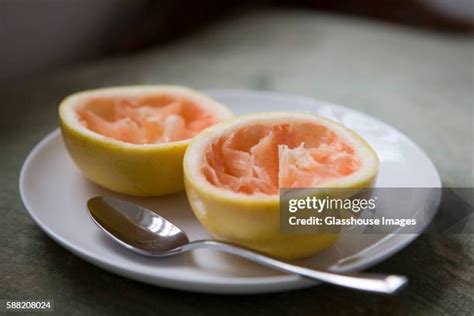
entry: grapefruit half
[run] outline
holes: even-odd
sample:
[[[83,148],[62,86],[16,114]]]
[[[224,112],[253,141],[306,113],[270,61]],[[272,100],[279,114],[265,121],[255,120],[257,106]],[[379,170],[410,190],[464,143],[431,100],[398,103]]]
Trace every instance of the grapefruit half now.
[[[175,86],[129,86],[91,90],[73,94],[62,101],[59,107],[60,126],[65,145],[71,157],[87,178],[99,185],[120,193],[139,196],[158,196],[179,191],[184,188],[182,166],[184,153],[192,137],[211,125],[230,118],[232,114],[225,106],[202,94],[187,88]]]
[[[186,191],[194,213],[203,225],[215,238],[239,244],[276,257],[291,259],[309,256],[333,244],[337,238],[338,234],[282,234],[280,230],[280,205],[279,188],[325,188],[330,195],[332,189],[338,192],[337,188],[346,188],[355,195],[361,188],[371,187],[375,180],[378,170],[378,159],[376,154],[367,142],[354,132],[331,120],[307,114],[289,113],[262,113],[245,116],[215,125],[196,136],[188,148],[183,159]]]

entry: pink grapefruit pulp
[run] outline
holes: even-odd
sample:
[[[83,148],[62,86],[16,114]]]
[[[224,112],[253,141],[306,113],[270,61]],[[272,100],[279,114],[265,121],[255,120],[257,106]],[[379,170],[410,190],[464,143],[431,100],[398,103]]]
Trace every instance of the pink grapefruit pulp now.
[[[355,154],[354,148],[327,127],[313,123],[300,123],[296,122],[292,124],[284,123],[267,125],[259,124],[244,127],[214,141],[207,150],[202,170],[208,181],[217,187],[226,188],[235,192],[250,194],[258,193],[271,194],[277,194],[280,188],[310,187],[321,186],[327,181],[341,178],[351,174],[359,168],[360,160]]]
[[[116,97],[112,98],[94,98],[88,101],[77,109],[78,116],[82,125],[95,132],[108,137],[125,142],[136,144],[155,144],[178,141],[191,138],[202,130],[216,122],[217,118],[196,103],[178,96],[169,95],[146,96],[133,98]]]

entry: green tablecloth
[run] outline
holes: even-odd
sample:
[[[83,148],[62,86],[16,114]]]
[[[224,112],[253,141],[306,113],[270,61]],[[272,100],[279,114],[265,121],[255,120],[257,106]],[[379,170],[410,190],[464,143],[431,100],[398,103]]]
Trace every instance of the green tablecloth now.
[[[65,95],[80,90],[109,85],[164,83],[187,85],[198,89],[225,88],[272,90],[301,94],[345,105],[372,115],[400,129],[421,146],[434,161],[446,186],[474,186],[474,131],[473,127],[474,91],[474,42],[472,37],[423,32],[407,28],[345,17],[339,17],[311,12],[272,10],[251,13],[232,18],[192,36],[169,45],[137,54],[69,68],[53,75],[48,73],[26,84],[2,90],[0,149],[1,153],[0,228],[0,298],[47,298],[55,300],[56,312],[69,315],[114,313],[118,314],[143,313],[200,315],[205,314],[310,314],[322,313],[341,314],[364,313],[397,314],[470,314],[474,308],[474,266],[473,235],[424,235],[400,253],[375,267],[371,271],[398,273],[409,276],[410,286],[394,298],[345,290],[325,285],[304,290],[270,295],[238,296],[218,296],[181,292],[141,284],[106,272],[81,260],[56,244],[37,228],[22,206],[18,191],[18,177],[21,164],[32,147],[48,132],[57,126],[57,104]]]

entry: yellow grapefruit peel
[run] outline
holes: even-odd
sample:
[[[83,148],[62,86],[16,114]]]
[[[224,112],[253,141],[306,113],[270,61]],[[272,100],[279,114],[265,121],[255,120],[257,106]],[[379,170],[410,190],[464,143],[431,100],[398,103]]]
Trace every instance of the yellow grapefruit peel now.
[[[186,151],[183,164],[186,191],[193,211],[201,223],[215,238],[239,244],[270,255],[286,259],[293,259],[307,257],[330,246],[336,241],[338,234],[280,234],[279,193],[266,194],[261,192],[243,193],[230,189],[231,185],[227,187],[217,186],[210,181],[203,172],[203,166],[208,163],[206,156],[213,144],[230,139],[232,134],[243,129],[243,138],[251,139],[255,133],[251,126],[267,126],[282,124],[297,124],[301,123],[324,127],[333,132],[344,142],[354,148],[354,156],[361,162],[356,170],[345,176],[335,179],[328,178],[325,182],[320,184],[323,188],[335,188],[334,190],[325,189],[326,194],[335,196],[340,194],[336,188],[350,189],[351,194],[355,194],[362,188],[371,187],[376,179],[378,168],[378,159],[376,154],[367,142],[354,132],[331,120],[307,114],[280,112],[276,113],[263,113],[247,115],[218,124],[207,129],[195,137]],[[311,130],[303,128],[304,137],[311,137]],[[243,143],[236,142],[236,147],[245,147]],[[229,175],[220,175],[225,179]]]
[[[106,88],[86,91],[74,94],[63,100],[59,107],[60,126],[64,142],[71,157],[87,178],[99,185],[116,192],[138,196],[157,196],[177,192],[184,189],[182,163],[186,149],[192,138],[182,139],[177,141],[153,143],[133,143],[103,135],[87,127],[87,122],[81,121],[80,111],[87,105],[96,113],[105,112],[105,117],[114,114],[111,109],[118,100],[134,101],[146,98],[159,98],[163,96],[194,104],[205,112],[211,114],[217,123],[231,118],[232,114],[225,106],[198,92],[184,87],[175,86],[155,85],[157,86],[130,86]],[[142,132],[136,129],[128,132]]]

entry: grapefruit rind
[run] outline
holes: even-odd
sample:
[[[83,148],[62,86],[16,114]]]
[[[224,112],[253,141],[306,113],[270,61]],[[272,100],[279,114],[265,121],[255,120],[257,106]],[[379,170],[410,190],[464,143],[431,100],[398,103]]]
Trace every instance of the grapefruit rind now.
[[[195,137],[186,151],[183,164],[186,191],[192,208],[196,216],[203,225],[215,238],[239,244],[270,255],[286,259],[293,259],[307,257],[330,246],[337,240],[338,234],[334,233],[302,234],[280,234],[280,207],[278,194],[265,194],[261,193],[247,194],[212,185],[203,174],[201,168],[204,161],[204,153],[207,147],[221,137],[247,125],[255,123],[262,124],[286,123],[307,121],[323,125],[334,131],[345,141],[355,148],[361,163],[359,169],[350,175],[341,179],[335,179],[324,184],[324,194],[336,197],[341,191],[353,195],[363,188],[371,187],[376,179],[378,168],[378,157],[369,144],[353,131],[331,120],[310,114],[278,112],[279,113],[261,113],[248,115],[217,124],[207,129]],[[341,187],[345,190],[336,190]]]
[[[187,139],[173,142],[154,144],[136,144],[125,142],[104,136],[89,129],[79,122],[76,111],[81,104],[95,97],[130,98],[146,95],[158,95],[163,94],[179,96],[191,100],[204,108],[219,121],[229,119],[233,115],[225,106],[198,92],[184,87],[159,85],[161,86],[135,86],[106,88],[86,91],[74,94],[63,100],[59,107],[60,126],[64,142],[71,157],[86,177],[95,183],[113,191],[125,194],[139,196],[157,196],[181,191],[184,187],[182,164],[185,151],[191,139]]]

